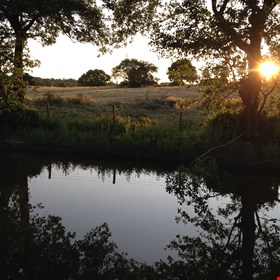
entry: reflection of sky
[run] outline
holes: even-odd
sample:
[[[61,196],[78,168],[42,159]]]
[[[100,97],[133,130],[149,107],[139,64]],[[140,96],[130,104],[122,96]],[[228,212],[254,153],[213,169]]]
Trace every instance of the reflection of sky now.
[[[98,175],[96,170],[92,169],[73,168],[67,171],[67,175],[60,169],[52,167],[52,180],[48,180],[48,172],[45,168],[39,177],[29,179],[30,199],[32,206],[41,203],[45,206],[42,213],[60,216],[67,230],[71,232],[76,232],[78,240],[82,238],[89,230],[106,222],[109,226],[112,234],[112,239],[118,246],[120,251],[128,252],[128,257],[132,257],[141,262],[151,263],[173,253],[162,250],[178,234],[192,236],[197,235],[197,229],[190,225],[176,224],[175,217],[179,206],[174,195],[165,192],[165,177],[153,173],[137,175],[134,171],[130,176],[116,172],[116,184],[112,184],[113,180],[113,171],[106,172],[104,176]],[[209,199],[207,203],[213,214],[217,214],[217,208],[224,208],[230,203],[237,203],[237,201],[232,201],[229,195],[223,196],[219,195]],[[273,209],[262,208],[259,212],[260,218],[280,218],[279,202]],[[220,216],[218,219],[227,227],[231,227],[239,210],[228,217],[231,221]],[[190,216],[194,215],[193,207],[183,207]]]
[[[112,238],[116,243],[121,251],[127,251],[130,258],[132,257],[139,261],[153,262],[158,260],[166,255],[163,249],[177,234],[189,234],[187,226],[181,224],[177,225],[174,218],[177,212],[177,202],[175,197],[165,192],[165,178],[157,176],[153,174],[146,175],[142,174],[139,176],[134,173],[131,174],[129,181],[126,175],[120,175],[117,171],[116,180],[116,184],[112,185],[113,175],[106,175],[104,179],[97,175],[96,170],[85,170],[77,168],[66,176],[63,171],[53,168],[52,171],[52,179],[48,180],[48,172],[46,169],[39,177],[29,179],[30,195],[30,201],[33,206],[41,202],[45,207],[43,213],[60,216],[67,230],[76,232],[79,239],[83,237],[90,229],[107,222],[112,233]]]

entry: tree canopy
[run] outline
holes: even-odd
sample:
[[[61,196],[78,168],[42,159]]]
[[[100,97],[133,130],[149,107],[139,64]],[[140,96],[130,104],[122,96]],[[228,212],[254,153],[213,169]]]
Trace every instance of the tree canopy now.
[[[157,4],[146,4],[145,1],[117,1],[119,2],[108,0],[101,1],[89,0],[70,0],[66,1],[60,0],[0,0],[0,20],[1,24],[0,29],[0,45],[1,64],[0,62],[2,96],[5,93],[4,84],[10,93],[12,88],[17,91],[16,96],[23,103],[24,94],[24,90],[18,90],[24,86],[23,79],[24,67],[33,66],[29,64],[28,56],[27,43],[28,39],[35,39],[40,41],[44,45],[49,45],[55,43],[56,39],[59,34],[64,34],[71,38],[80,42],[90,42],[99,47],[101,51],[105,51],[108,47],[119,46],[130,36],[136,34],[143,26],[148,25],[148,20],[144,21],[145,17],[152,14],[152,11]],[[18,78],[15,80],[8,79],[11,73]]]
[[[157,72],[158,68],[153,64],[145,61],[139,61],[136,59],[125,59],[117,66],[112,69],[112,77],[116,78],[120,78],[124,81],[122,83],[128,86],[129,87],[141,87],[141,85],[148,85],[155,84],[157,79],[153,76],[153,73]]]
[[[103,86],[107,84],[111,79],[111,77],[102,70],[98,69],[94,69],[96,70],[89,70],[85,73],[78,79],[78,85],[83,86]]]
[[[108,42],[107,32],[109,31],[105,24],[105,17],[100,8],[95,4],[95,1],[73,0],[66,1],[56,0],[47,1],[43,0],[33,0],[29,1],[23,0],[12,1],[2,0],[0,3],[2,28],[1,29],[1,36],[12,39],[14,44],[15,52],[14,62],[17,67],[22,67],[21,55],[24,47],[26,46],[26,42],[28,38],[38,39],[44,44],[51,44],[55,42],[57,36],[61,33],[65,34],[72,38],[76,39],[82,42],[93,42],[98,45],[101,45]]]
[[[12,87],[17,90],[17,96],[20,102],[23,102],[24,91],[18,89],[23,87],[22,79],[24,71],[24,67],[29,66],[25,62],[27,42],[30,38],[39,40],[45,45],[53,44],[60,33],[65,34],[72,38],[82,42],[92,42],[98,46],[102,46],[109,43],[110,32],[105,22],[105,16],[100,8],[96,5],[95,1],[75,0],[64,1],[58,0],[15,0],[0,0],[0,7],[1,14],[0,19],[1,23],[0,34],[1,41],[5,44],[5,48],[1,48],[6,55],[13,53],[10,57],[11,71],[16,76],[19,83],[12,81]],[[3,71],[3,65],[0,70]],[[1,81],[7,83],[6,81]]]
[[[186,59],[178,59],[177,61],[173,62],[169,68],[168,69],[167,73],[169,80],[176,84],[181,85],[185,84],[185,82],[191,83],[195,81],[197,77],[197,73],[196,69],[192,64],[190,60]]]
[[[279,8],[279,4],[278,0],[248,1],[213,0],[209,1],[199,0],[194,1],[190,0],[178,1],[170,0],[158,14],[153,26],[153,31],[151,35],[151,42],[159,51],[165,55],[189,55],[196,58],[201,58],[210,60],[222,65],[226,65],[230,69],[232,78],[235,82],[236,90],[241,98],[244,109],[247,126],[247,130],[252,132],[255,129],[257,121],[263,107],[262,103],[266,101],[268,95],[271,90],[263,91],[263,80],[258,70],[260,63],[268,57],[279,61],[280,17]],[[268,49],[266,54],[261,50]]]

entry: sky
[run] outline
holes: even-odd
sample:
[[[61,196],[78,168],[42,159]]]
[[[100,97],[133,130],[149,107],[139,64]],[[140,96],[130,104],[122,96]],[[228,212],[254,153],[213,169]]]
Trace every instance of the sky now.
[[[41,63],[39,67],[33,68],[30,73],[32,76],[44,78],[70,78],[77,79],[86,72],[91,69],[99,69],[104,70],[107,74],[111,75],[112,68],[118,65],[123,60],[127,58],[131,59],[133,58],[150,62],[157,66],[159,68],[157,74],[154,75],[161,80],[159,82],[169,82],[168,78],[166,74],[168,66],[169,68],[173,60],[160,58],[157,54],[151,51],[147,40],[139,35],[135,38],[133,43],[124,48],[114,50],[112,54],[105,54],[98,57],[98,48],[91,44],[84,44],[71,41],[67,36],[62,35],[57,38],[57,42],[50,46],[42,47],[40,43],[34,40],[30,40],[28,44],[30,51],[31,59],[38,59]]]

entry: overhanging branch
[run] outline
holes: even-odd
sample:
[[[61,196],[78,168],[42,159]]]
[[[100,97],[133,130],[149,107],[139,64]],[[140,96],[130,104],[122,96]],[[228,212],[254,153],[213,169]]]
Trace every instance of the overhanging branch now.
[[[239,35],[226,19],[224,17],[224,13],[229,0],[224,0],[224,1],[219,11],[217,5],[217,0],[212,0],[212,8],[214,15],[215,19],[216,17],[218,27],[222,30],[221,31],[231,38],[232,41],[242,50],[247,53],[248,51],[248,44],[243,41]]]

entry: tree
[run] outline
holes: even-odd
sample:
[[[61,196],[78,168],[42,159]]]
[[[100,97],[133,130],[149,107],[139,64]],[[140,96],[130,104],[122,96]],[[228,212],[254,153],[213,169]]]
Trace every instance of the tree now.
[[[78,79],[78,85],[83,86],[103,86],[107,84],[111,79],[111,77],[102,70],[96,69],[94,70],[89,70]]]
[[[167,73],[169,80],[173,82],[175,84],[182,85],[186,82],[190,83],[194,82],[197,78],[197,74],[196,69],[192,64],[190,60],[186,59],[178,59],[177,61],[173,62],[169,68],[168,69]]]
[[[97,7],[93,1],[75,0],[64,1],[58,0],[53,0],[49,1],[43,0],[19,0],[15,1],[1,0],[0,2],[1,18],[1,32],[0,36],[8,40],[12,41],[13,53],[13,65],[14,67],[12,72],[22,80],[25,64],[24,62],[26,45],[29,38],[40,39],[43,44],[48,45],[54,43],[58,35],[62,33],[83,42],[91,41],[98,45],[102,45],[108,42],[107,32],[108,32],[101,9]],[[23,101],[24,94],[21,90],[18,97],[20,101]]]
[[[158,68],[154,65],[151,63],[144,61],[139,61],[135,59],[125,59],[117,66],[112,69],[112,77],[117,78],[122,78],[124,83],[128,85],[128,87],[141,87],[141,85],[148,85],[155,84],[156,82],[156,78],[151,74],[157,72]]]
[[[243,105],[246,121],[246,130],[253,136],[256,127],[263,107],[262,103],[266,101],[270,90],[264,92],[262,87],[264,82],[260,74],[257,70],[260,64],[265,58],[261,51],[265,46],[268,50],[267,56],[274,58],[279,57],[280,22],[279,1],[275,0],[253,1],[245,1],[213,0],[209,1],[199,0],[194,1],[190,0],[178,1],[170,0],[168,4],[164,6],[163,11],[160,12],[153,26],[153,31],[151,35],[151,43],[162,53],[172,55],[176,54],[189,55],[196,58],[206,58],[221,64],[226,63],[231,69],[232,77],[236,82],[236,88]],[[244,76],[238,75],[238,67],[245,61],[243,69]]]

